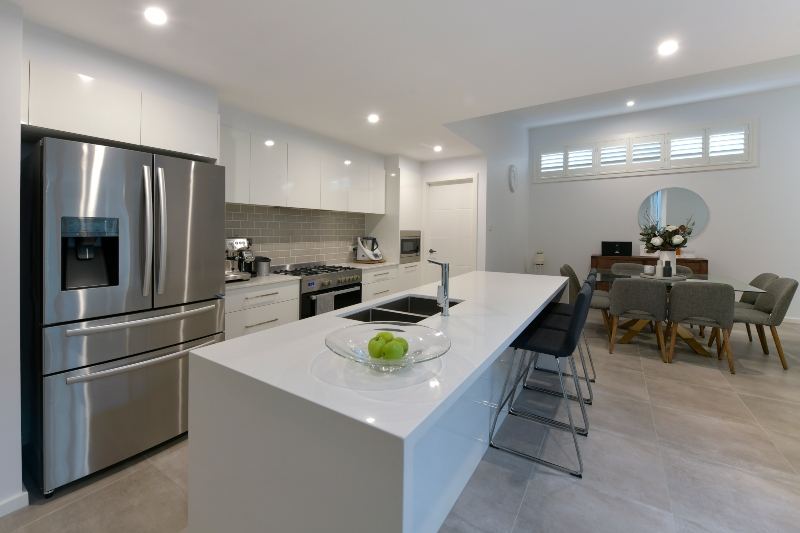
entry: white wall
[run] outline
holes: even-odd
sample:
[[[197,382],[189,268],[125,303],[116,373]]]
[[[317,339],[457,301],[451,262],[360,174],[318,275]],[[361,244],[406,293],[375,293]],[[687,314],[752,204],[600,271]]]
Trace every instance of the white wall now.
[[[420,167],[422,182],[432,179],[443,178],[452,178],[472,176],[477,176],[477,224],[476,247],[477,258],[476,269],[481,270],[486,270],[486,223],[487,163],[486,159],[480,156],[462,157],[423,162]]]
[[[399,171],[400,183],[400,205],[399,222],[401,230],[422,230],[422,189],[421,166],[418,161],[402,157],[397,157],[397,167]]]
[[[557,273],[562,262],[572,264],[580,275],[588,270],[590,253],[600,253],[601,240],[631,240],[637,249],[638,230],[637,215],[641,201],[655,190],[664,187],[685,187],[698,193],[710,208],[708,228],[693,239],[690,245],[698,257],[708,257],[710,272],[747,281],[760,272],[769,271],[800,280],[800,251],[797,229],[800,225],[800,211],[797,207],[800,190],[796,157],[798,150],[797,128],[800,123],[800,86],[741,96],[533,129],[529,133],[531,149],[535,152],[537,146],[566,144],[578,140],[601,140],[629,133],[671,131],[753,119],[757,125],[759,165],[751,168],[540,184],[531,185],[528,249],[543,249],[546,257],[546,273]],[[800,296],[796,296],[789,317],[800,318]]]
[[[19,303],[20,299],[19,266],[15,253],[7,253],[4,269],[4,280],[0,287],[0,301],[4,302],[0,327],[0,336],[4,347],[0,356],[0,517],[28,504],[28,496],[22,484],[21,462],[20,411],[20,340]],[[4,191],[0,201],[0,225],[10,238],[19,234],[20,184],[20,99],[22,50],[22,16],[19,8],[4,1],[0,0],[0,187]]]
[[[218,109],[218,98],[215,90],[209,86],[90,44],[28,21],[24,21],[23,53],[26,60],[43,62],[69,70],[74,70],[99,79],[107,79],[125,85],[137,87],[147,92],[154,92],[166,98],[178,100],[188,105],[216,113]]]

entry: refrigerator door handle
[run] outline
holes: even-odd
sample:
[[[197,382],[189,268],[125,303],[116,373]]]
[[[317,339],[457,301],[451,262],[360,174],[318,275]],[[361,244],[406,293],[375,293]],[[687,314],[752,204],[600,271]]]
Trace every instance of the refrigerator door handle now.
[[[156,285],[157,294],[164,294],[165,289],[166,277],[167,247],[167,204],[165,178],[164,168],[158,166],[157,171],[158,190],[159,224],[159,234],[158,269]]]
[[[63,334],[67,337],[80,336],[85,336],[100,333],[105,333],[135,327],[150,325],[156,323],[181,319],[216,309],[216,304],[210,305],[186,311],[136,320],[66,330]]]
[[[216,343],[218,341],[209,341],[185,350],[162,356],[138,362],[120,366],[105,370],[92,373],[68,377],[66,379],[66,384],[69,385],[77,383],[90,381],[123,373],[165,362],[186,356],[192,350]]]
[[[144,194],[145,208],[145,215],[144,219],[145,223],[144,256],[142,294],[144,296],[149,296],[151,291],[152,279],[153,253],[153,195],[151,173],[151,167],[148,165],[143,165]]]

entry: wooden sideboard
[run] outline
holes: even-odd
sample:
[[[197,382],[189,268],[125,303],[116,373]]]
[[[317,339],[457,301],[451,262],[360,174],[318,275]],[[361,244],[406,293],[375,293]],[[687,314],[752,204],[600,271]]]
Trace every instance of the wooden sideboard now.
[[[599,270],[609,270],[614,263],[636,263],[644,265],[656,265],[658,258],[658,254],[643,256],[613,256],[591,255],[590,268],[595,268]],[[708,260],[704,258],[694,258],[677,257],[677,264],[691,268],[695,274],[708,275]],[[609,283],[606,281],[598,281],[597,288],[603,290],[609,290]]]

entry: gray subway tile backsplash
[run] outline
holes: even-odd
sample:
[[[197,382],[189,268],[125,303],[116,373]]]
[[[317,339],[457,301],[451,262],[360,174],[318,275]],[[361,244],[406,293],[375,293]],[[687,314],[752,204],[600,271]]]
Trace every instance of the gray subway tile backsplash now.
[[[242,237],[252,239],[254,254],[271,257],[273,265],[299,262],[322,261],[330,263],[351,261],[356,237],[365,235],[365,214],[318,210],[261,206],[245,204],[226,203],[225,218],[226,238]]]

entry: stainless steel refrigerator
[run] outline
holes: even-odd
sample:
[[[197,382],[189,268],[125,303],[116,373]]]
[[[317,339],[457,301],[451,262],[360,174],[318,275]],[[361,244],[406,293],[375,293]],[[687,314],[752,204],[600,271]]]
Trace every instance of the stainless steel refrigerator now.
[[[26,455],[43,492],[48,495],[56,488],[157,445],[187,430],[187,350],[222,340],[224,320],[224,168],[211,164],[119,148],[47,137],[26,147],[22,178],[23,231],[22,236],[23,295],[23,340],[24,391],[28,398],[23,412]]]

